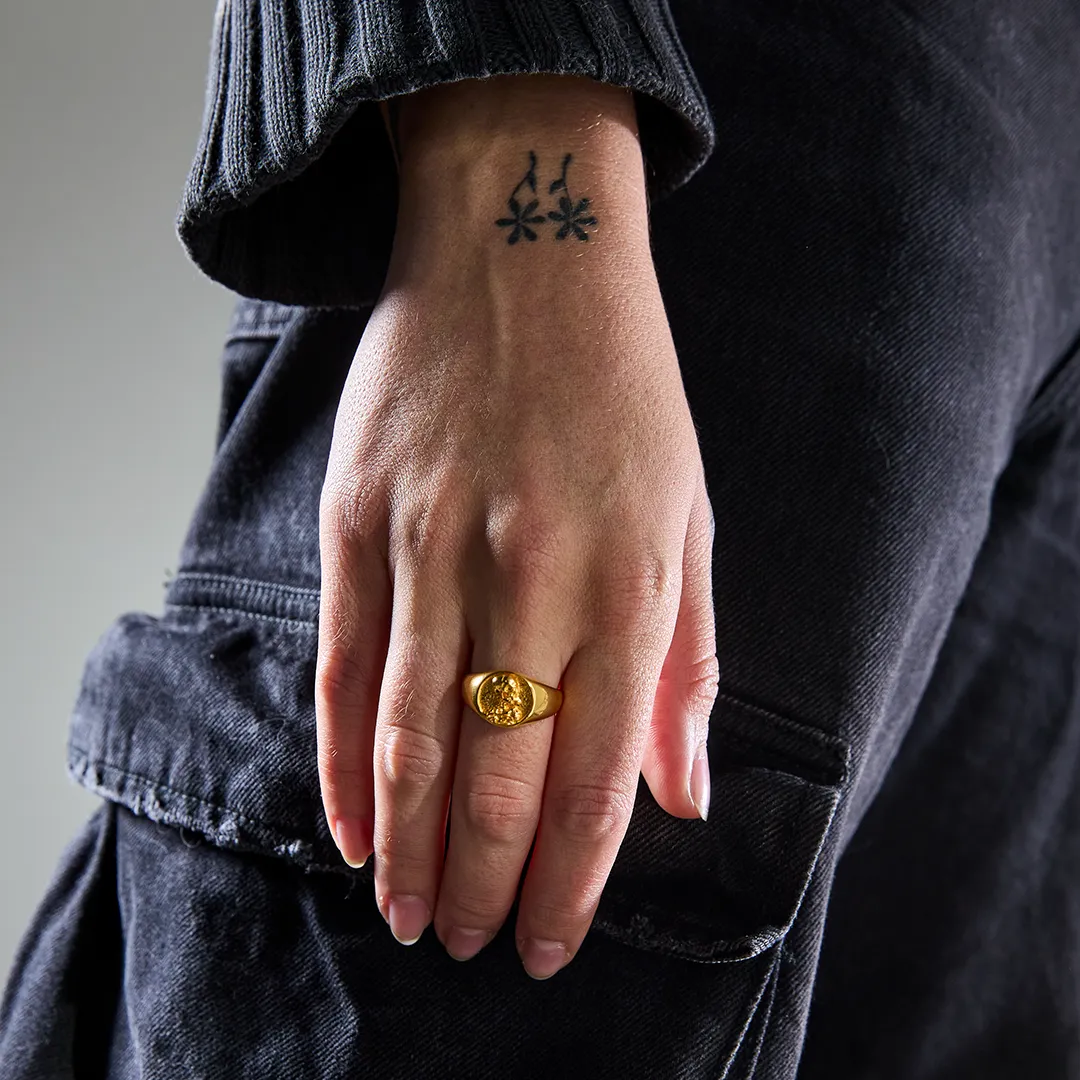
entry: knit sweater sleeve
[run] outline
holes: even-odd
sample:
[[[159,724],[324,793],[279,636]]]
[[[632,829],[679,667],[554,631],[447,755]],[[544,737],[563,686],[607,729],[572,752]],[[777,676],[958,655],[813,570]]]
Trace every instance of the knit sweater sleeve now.
[[[293,304],[364,305],[380,291],[392,241],[396,203],[396,170],[377,102],[442,82],[515,73],[575,73],[634,90],[649,198],[655,202],[685,183],[713,151],[714,131],[709,109],[679,38],[667,0],[217,0],[201,135],[179,209],[177,232],[188,254],[207,275],[242,295]]]

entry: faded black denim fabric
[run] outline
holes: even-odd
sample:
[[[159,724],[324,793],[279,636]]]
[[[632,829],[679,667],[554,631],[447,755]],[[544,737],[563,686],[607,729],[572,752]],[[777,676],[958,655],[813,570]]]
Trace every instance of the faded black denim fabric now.
[[[0,1012],[0,1077],[244,1077],[537,1078],[576,1076],[759,1080],[1069,1078],[1080,1072],[1080,8],[1072,0],[936,5],[727,5],[727,34],[718,41],[707,8],[687,6],[679,25],[717,119],[718,150],[690,185],[653,208],[654,252],[717,516],[713,574],[722,687],[711,723],[712,809],[707,823],[662,813],[644,785],[594,925],[574,962],[548,982],[528,979],[513,950],[514,910],[493,943],[467,964],[450,960],[430,929],[409,949],[394,941],[373,903],[371,866],[350,871],[333,848],[318,799],[313,700],[319,589],[318,503],[337,399],[369,311],[239,301],[225,344],[218,450],[159,614],[128,612],[111,625],[89,658],[70,726],[70,773],[106,800],[68,850],[24,940]]]

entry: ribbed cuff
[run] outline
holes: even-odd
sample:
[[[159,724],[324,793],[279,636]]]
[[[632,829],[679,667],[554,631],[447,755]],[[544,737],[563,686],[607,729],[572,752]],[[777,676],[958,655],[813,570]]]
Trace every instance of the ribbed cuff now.
[[[290,304],[352,306],[373,303],[382,286],[393,237],[397,182],[392,154],[376,101],[443,82],[513,73],[578,74],[634,89],[649,198],[654,203],[686,182],[711,154],[715,135],[708,107],[675,29],[666,0],[218,0],[202,129],[177,220],[178,235],[189,255],[208,276],[242,295]]]

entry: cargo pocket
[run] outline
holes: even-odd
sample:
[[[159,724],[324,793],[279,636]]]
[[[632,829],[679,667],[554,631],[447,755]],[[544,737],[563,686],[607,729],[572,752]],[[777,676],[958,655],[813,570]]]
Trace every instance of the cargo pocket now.
[[[708,822],[675,818],[661,810],[641,778],[634,814],[599,906],[595,926],[626,944],[693,961],[708,963],[750,959],[780,942],[792,924],[837,805],[848,764],[848,743],[833,735],[783,717],[722,690],[713,709],[709,739],[709,757],[712,780],[711,804]]]
[[[781,716],[724,690],[717,699],[710,728],[711,806],[709,821],[676,819],[662,811],[641,779],[634,812],[592,926],[575,960],[557,978],[561,1002],[530,1023],[538,1049],[532,1076],[552,1075],[560,1060],[543,1056],[573,1045],[576,1062],[602,1058],[606,1075],[751,1076],[758,1042],[764,1039],[788,931],[792,926],[838,804],[848,765],[848,745],[836,736]],[[153,821],[199,833],[219,848],[281,859],[300,869],[297,889],[355,876],[361,891],[370,890],[372,863],[355,872],[343,863],[325,825],[317,776],[314,701],[318,595],[314,589],[187,571],[170,582],[164,615],[131,612],[114,622],[89,657],[69,733],[69,773],[86,787]],[[472,1007],[493,1029],[457,1035],[456,1052],[467,1053],[469,1038],[495,1069],[494,1029],[526,1009],[543,984],[529,980],[515,963],[513,937],[516,906],[494,943],[469,965],[454,964],[431,933],[422,938],[433,968],[409,993],[432,996],[431,1008],[448,995],[492,994]],[[371,994],[372,979],[397,980],[406,961],[373,910],[364,948],[388,952],[368,957],[363,993]],[[372,1040],[407,1039],[382,1015]],[[576,1011],[582,994],[591,1000],[589,1016]],[[487,970],[487,986],[468,971]]]
[[[850,752],[848,741],[759,706],[734,693],[721,690],[712,713],[709,738],[711,801],[708,822],[674,818],[659,808],[642,777],[631,822],[601,899],[592,928],[613,942],[665,958],[668,977],[688,988],[678,1011],[683,1023],[671,1024],[671,1010],[641,1023],[635,1055],[658,1054],[655,1075],[752,1078],[778,989],[786,939],[798,913],[835,814],[847,775]],[[677,967],[696,969],[694,973],[672,974]],[[791,1046],[789,1056],[794,1063],[798,1047]]]

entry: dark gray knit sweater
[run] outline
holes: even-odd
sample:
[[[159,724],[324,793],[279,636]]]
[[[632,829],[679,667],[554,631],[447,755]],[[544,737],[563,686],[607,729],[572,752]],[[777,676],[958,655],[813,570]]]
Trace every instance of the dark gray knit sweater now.
[[[380,290],[393,235],[397,173],[376,101],[442,82],[501,74],[540,72],[584,75],[634,89],[650,199],[656,201],[683,184],[708,159],[715,137],[709,109],[681,43],[666,0],[218,0],[202,129],[177,221],[179,237],[196,264],[212,278],[246,296],[310,305],[357,305],[371,302]]]

